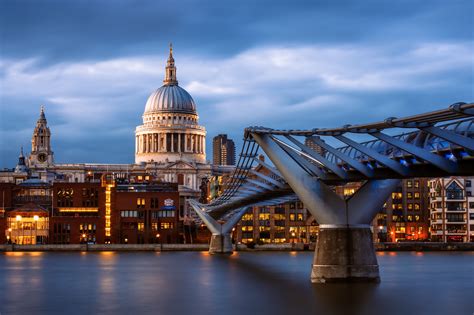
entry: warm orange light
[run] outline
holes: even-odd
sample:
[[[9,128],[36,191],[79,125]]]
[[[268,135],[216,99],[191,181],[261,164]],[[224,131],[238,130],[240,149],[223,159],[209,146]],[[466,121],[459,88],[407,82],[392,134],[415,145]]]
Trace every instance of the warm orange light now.
[[[11,232],[12,230],[12,228],[10,228],[9,227],[8,232]]]
[[[16,221],[21,221],[22,220],[22,216],[20,215],[16,215]]]
[[[33,221],[38,221],[39,220],[39,216],[38,215],[34,215],[33,219],[35,220]]]
[[[82,238],[85,238],[86,236],[86,234],[82,234]]]
[[[160,236],[159,232],[157,235],[156,233],[156,237],[159,238]]]

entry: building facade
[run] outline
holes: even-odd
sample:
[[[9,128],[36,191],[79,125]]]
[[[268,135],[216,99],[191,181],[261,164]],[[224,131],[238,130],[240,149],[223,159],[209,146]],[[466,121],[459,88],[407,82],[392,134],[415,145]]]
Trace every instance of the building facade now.
[[[233,140],[228,138],[226,134],[221,134],[213,138],[213,165],[235,165],[235,145]]]
[[[156,182],[129,184],[110,175],[102,178],[101,182],[75,183],[62,182],[50,183],[36,179],[28,179],[19,184],[5,183],[0,184],[2,211],[0,211],[0,225],[1,231],[0,242],[19,244],[77,244],[86,243],[101,244],[114,243],[118,244],[175,243],[182,242],[186,236],[182,225],[179,220],[179,194],[177,184]]]
[[[45,107],[41,107],[40,114],[33,132],[31,143],[31,151],[27,159],[21,150],[18,165],[13,169],[5,169],[0,172],[0,183],[14,183],[18,184],[29,178],[35,178],[48,183],[100,183],[102,176],[113,174],[115,178],[127,179],[131,183],[142,182],[146,183],[152,178],[156,182],[177,184],[180,197],[178,213],[180,222],[194,214],[185,201],[190,198],[195,199],[201,198],[201,183],[209,178],[211,173],[211,166],[206,160],[205,146],[206,136],[205,128],[199,125],[196,105],[190,94],[178,85],[173,51],[170,46],[169,56],[166,64],[164,84],[150,95],[145,105],[145,110],[143,116],[143,124],[137,127],[135,132],[136,146],[134,154],[136,163],[128,164],[68,163],[57,163],[54,158],[51,141],[54,135],[49,126],[46,118]]]
[[[434,241],[447,242],[474,242],[474,200],[472,184],[474,180],[474,177],[449,177],[430,180],[429,184],[430,190],[431,228],[431,239]]]

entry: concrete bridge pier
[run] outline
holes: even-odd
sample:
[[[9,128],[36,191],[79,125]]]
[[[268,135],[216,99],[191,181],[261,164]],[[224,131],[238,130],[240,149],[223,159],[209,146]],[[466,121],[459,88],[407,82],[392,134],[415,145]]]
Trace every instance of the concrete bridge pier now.
[[[311,275],[311,281],[314,283],[339,282],[380,282],[378,263],[375,254],[372,237],[372,232],[368,226],[353,226],[345,227],[343,226],[321,225],[319,233],[312,266]]]
[[[233,251],[233,246],[231,237],[231,233],[232,229],[240,220],[246,211],[247,207],[238,209],[226,222],[222,224],[214,218],[202,208],[200,204],[193,200],[188,200],[189,203],[207,227],[211,232],[212,234],[210,242],[209,251],[210,254],[231,254]]]
[[[231,254],[233,251],[233,247],[230,233],[222,234],[215,234],[213,233],[211,237],[209,249],[209,253],[214,254]]]
[[[374,217],[400,182],[398,179],[376,180],[367,180],[357,192],[347,199],[341,197],[315,176],[307,172],[307,168],[316,167],[298,155],[289,153],[280,147],[269,135],[254,133],[253,137],[262,148],[288,183],[320,225],[320,231],[317,242],[311,272],[311,282],[316,283],[341,282],[380,282],[378,265],[374,249],[370,224]],[[306,169],[302,169],[301,165],[305,165]]]

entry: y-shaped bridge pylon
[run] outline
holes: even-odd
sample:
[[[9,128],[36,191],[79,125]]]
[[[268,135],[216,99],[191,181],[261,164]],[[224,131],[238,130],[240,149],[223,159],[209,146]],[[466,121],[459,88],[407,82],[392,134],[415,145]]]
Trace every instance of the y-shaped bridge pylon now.
[[[378,212],[399,183],[400,179],[374,180],[369,180],[353,195],[348,199],[343,199],[319,179],[311,176],[305,171],[279,146],[268,135],[252,134],[253,137],[266,153],[309,211],[316,219],[320,227],[317,247],[312,267],[311,278],[312,282],[321,282],[353,279],[360,280],[379,281],[379,271],[372,240],[370,224],[374,216]]]
[[[212,234],[210,242],[209,253],[214,254],[221,253],[228,254],[233,252],[233,248],[231,236],[231,232],[234,227],[240,220],[245,213],[248,207],[239,208],[225,223],[220,223],[209,214],[205,210],[200,204],[193,200],[189,200],[188,202],[192,207],[207,227],[211,232]]]

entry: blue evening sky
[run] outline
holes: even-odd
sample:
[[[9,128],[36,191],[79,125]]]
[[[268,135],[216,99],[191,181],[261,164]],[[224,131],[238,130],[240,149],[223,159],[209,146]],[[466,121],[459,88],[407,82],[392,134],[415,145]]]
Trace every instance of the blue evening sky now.
[[[292,129],[336,126],[380,120],[390,116],[402,116],[443,108],[457,101],[473,102],[474,73],[473,0],[447,0],[279,1],[90,1],[2,0],[0,6],[0,167],[15,167],[20,146],[28,153],[31,148],[31,136],[41,105],[45,105],[47,118],[52,132],[52,142],[56,162],[130,163],[134,161],[134,128],[140,124],[147,96],[162,84],[169,41],[173,42],[179,82],[193,97],[197,104],[201,123],[208,131],[207,143],[209,158],[212,136],[225,132],[240,145],[244,127],[255,125]]]

